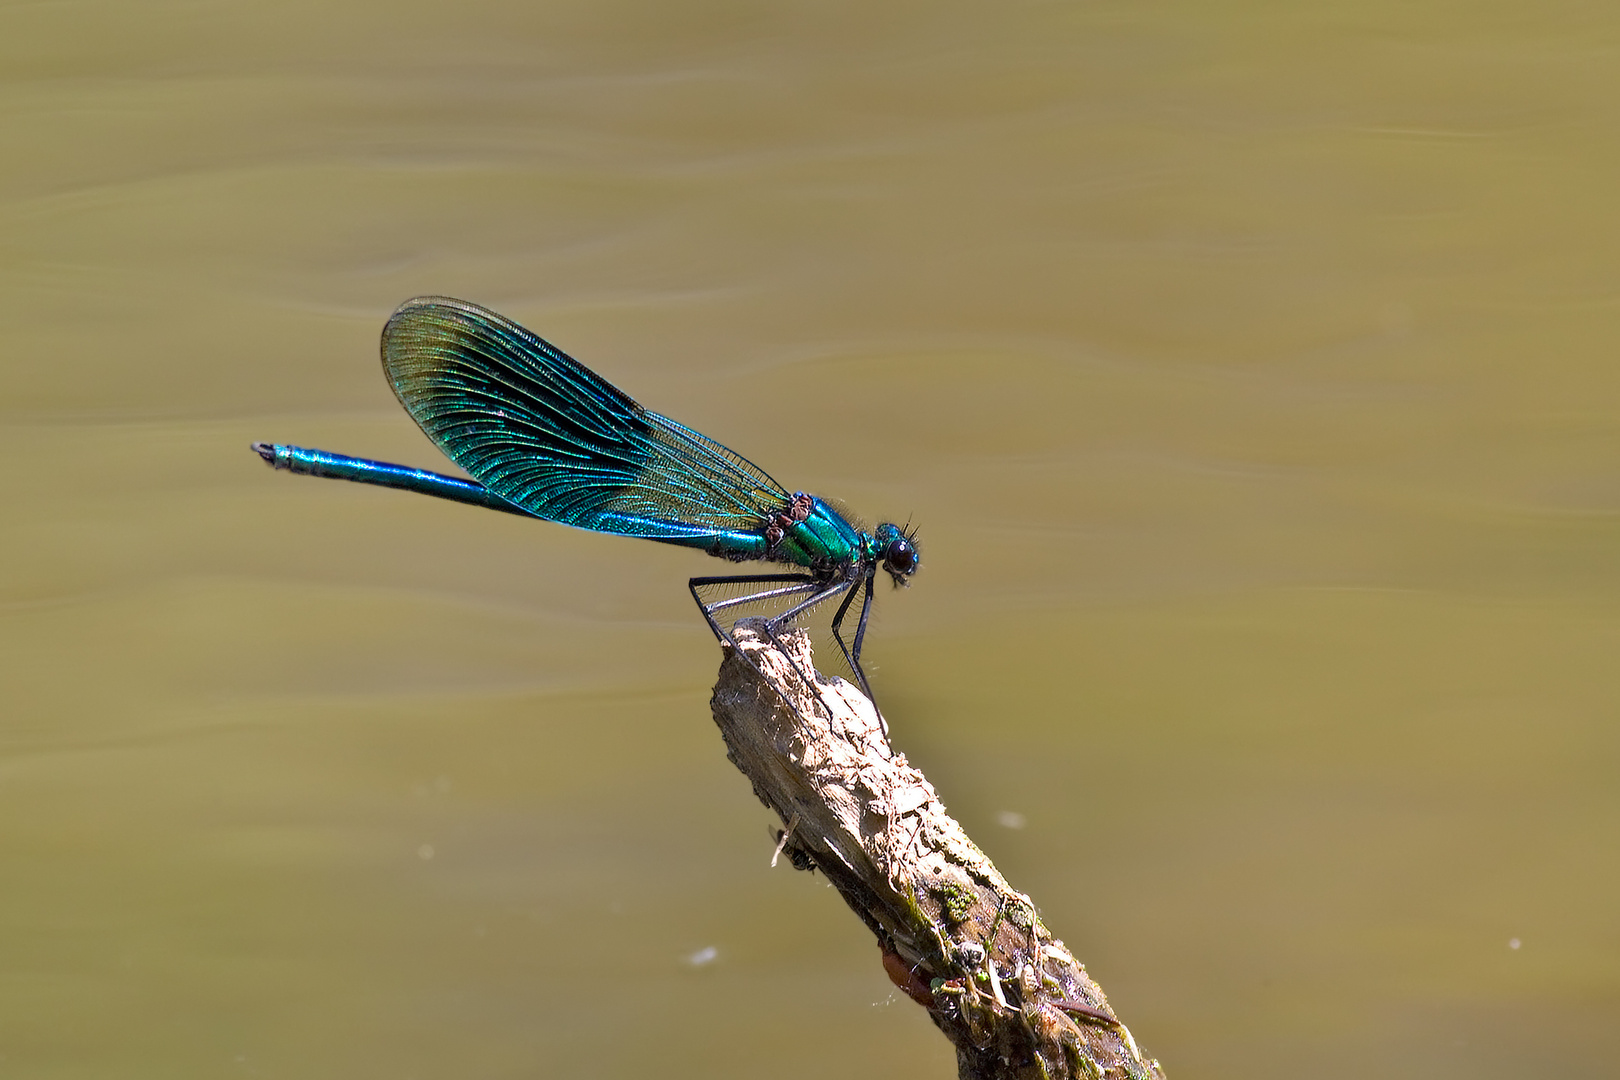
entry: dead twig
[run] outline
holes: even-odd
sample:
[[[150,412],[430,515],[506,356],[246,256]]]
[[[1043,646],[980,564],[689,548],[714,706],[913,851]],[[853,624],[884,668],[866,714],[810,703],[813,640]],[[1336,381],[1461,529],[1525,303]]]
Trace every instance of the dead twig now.
[[[946,811],[928,780],[891,749],[873,705],[849,683],[815,674],[807,635],[785,637],[791,659],[745,622],[735,629],[736,644],[749,660],[728,653],[710,703],[734,764],[751,780],[756,794],[788,826],[780,839],[797,867],[820,869],[877,938],[885,970],[956,1046],[961,1080],[1021,1080],[1070,1078],[1164,1080],[1160,1064],[1144,1056],[1081,964],[1045,927],[1031,898],[1015,891]],[[808,687],[795,670],[813,673],[818,687]]]

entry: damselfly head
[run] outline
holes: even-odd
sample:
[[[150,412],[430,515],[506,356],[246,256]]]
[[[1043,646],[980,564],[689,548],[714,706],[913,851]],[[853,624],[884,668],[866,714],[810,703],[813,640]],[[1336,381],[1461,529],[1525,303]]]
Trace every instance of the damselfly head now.
[[[888,572],[896,585],[908,585],[907,579],[917,570],[920,563],[920,554],[915,543],[915,533],[907,533],[896,525],[885,523],[878,527],[873,538],[883,569]]]

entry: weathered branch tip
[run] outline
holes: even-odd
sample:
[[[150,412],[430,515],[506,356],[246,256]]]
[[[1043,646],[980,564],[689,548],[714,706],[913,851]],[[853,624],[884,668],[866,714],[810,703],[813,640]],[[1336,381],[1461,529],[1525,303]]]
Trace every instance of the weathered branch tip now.
[[[1164,1080],[1160,1064],[1144,1056],[1084,968],[1046,928],[1029,896],[1016,892],[947,812],[929,781],[890,747],[873,704],[848,682],[816,673],[807,635],[795,632],[782,639],[792,658],[747,621],[735,628],[737,651],[728,650],[710,704],[733,763],[750,779],[756,794],[784,823],[780,847],[798,867],[820,869],[878,940],[884,969],[899,988],[920,1004],[956,1048],[961,1080],[1022,1080],[1070,1078]],[[797,672],[806,672],[817,686],[807,686]]]

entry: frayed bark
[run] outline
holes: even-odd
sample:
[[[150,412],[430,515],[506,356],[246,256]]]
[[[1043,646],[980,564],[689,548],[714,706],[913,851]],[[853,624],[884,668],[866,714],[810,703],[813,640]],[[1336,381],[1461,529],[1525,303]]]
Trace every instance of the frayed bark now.
[[[1030,897],[1015,891],[945,810],[930,782],[889,746],[873,704],[849,683],[814,673],[808,636],[796,633],[785,638],[792,660],[745,621],[734,632],[742,657],[728,650],[710,705],[734,763],[751,780],[756,794],[784,823],[780,849],[799,867],[820,869],[876,937],[889,978],[924,1008],[957,1049],[961,1080],[1023,1080],[1068,1078],[1164,1080],[1160,1064],[1144,1056],[1082,965],[1045,927]],[[817,680],[815,691],[801,681],[794,666]]]

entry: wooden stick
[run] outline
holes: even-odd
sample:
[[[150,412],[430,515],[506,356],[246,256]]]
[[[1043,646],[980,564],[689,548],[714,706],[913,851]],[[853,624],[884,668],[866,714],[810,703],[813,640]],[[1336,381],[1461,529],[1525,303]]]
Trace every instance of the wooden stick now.
[[[779,841],[795,866],[820,870],[876,937],[889,978],[926,1010],[957,1049],[960,1080],[1023,1080],[1067,1078],[1165,1080],[1158,1062],[1145,1057],[1080,963],[1045,927],[1031,898],[1014,890],[944,808],[929,781],[890,747],[873,704],[849,683],[815,673],[808,636],[798,632],[783,638],[799,670],[814,674],[820,694],[803,684],[788,657],[745,620],[733,632],[742,657],[728,649],[710,705],[733,763],[750,779],[756,794],[787,826]]]

